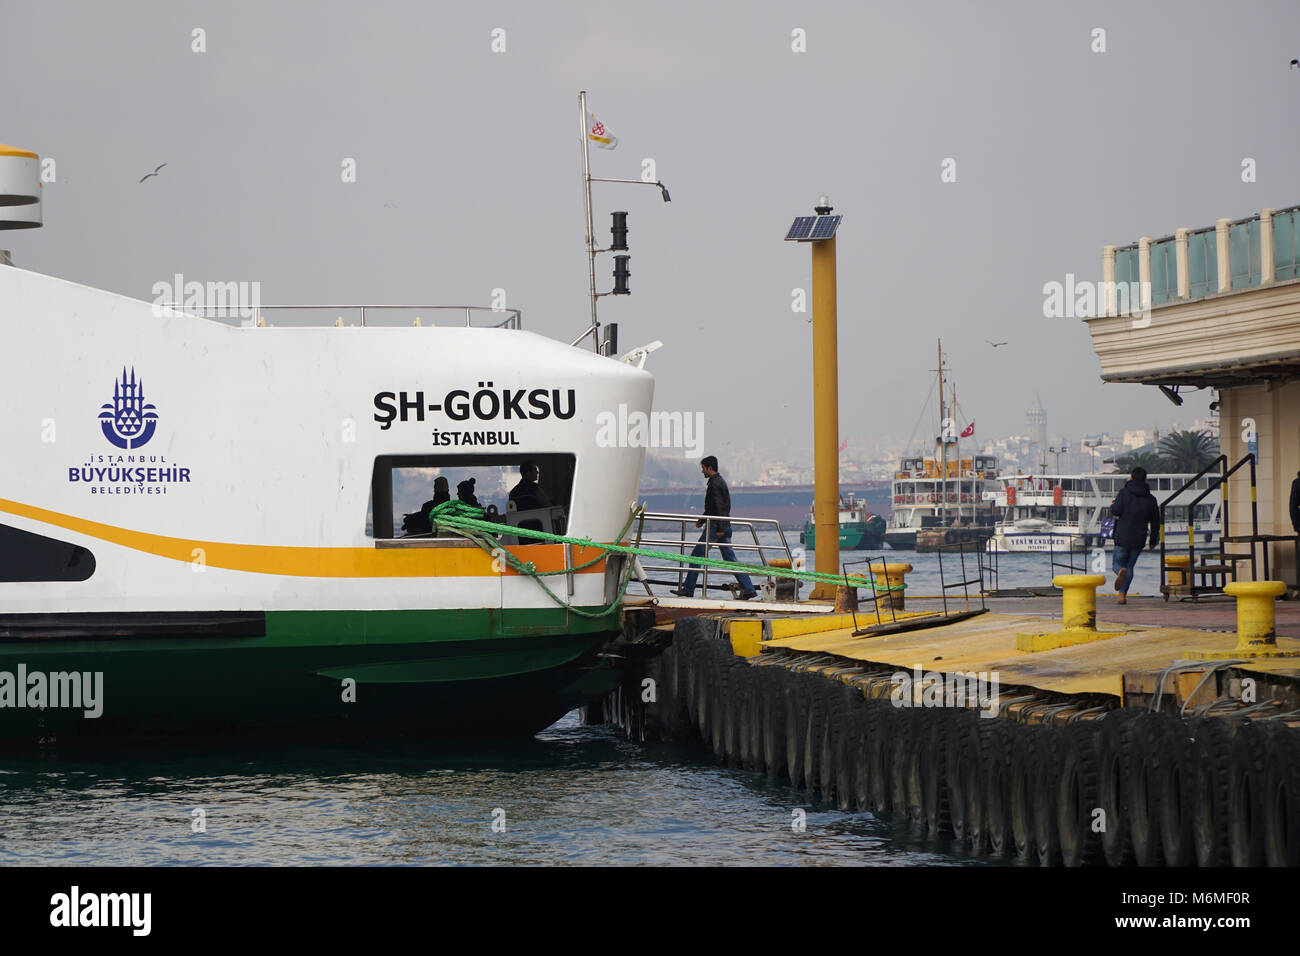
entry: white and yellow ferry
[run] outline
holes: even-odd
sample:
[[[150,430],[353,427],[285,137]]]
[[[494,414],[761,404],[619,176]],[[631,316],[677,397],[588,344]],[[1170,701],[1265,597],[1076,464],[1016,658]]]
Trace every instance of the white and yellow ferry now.
[[[12,266],[0,264],[5,466],[0,474],[0,739],[216,734],[303,735],[463,734],[536,731],[611,686],[595,652],[619,631],[618,591],[621,562],[589,547],[525,543],[509,550],[547,576],[520,573],[461,537],[401,537],[402,489],[433,469],[454,479],[511,472],[525,459],[537,463],[550,506],[535,525],[598,542],[613,542],[628,523],[639,483],[643,449],[598,444],[597,415],[608,409],[650,410],[654,381],[647,371],[526,331],[514,315],[465,310],[423,314],[421,325],[374,326],[375,309],[348,310],[351,327],[284,327],[264,308],[269,325],[232,325]],[[14,197],[34,178],[13,163],[0,172],[0,191]],[[0,219],[39,221],[38,201],[0,207]],[[96,679],[102,688],[96,717],[72,697],[90,697]],[[479,495],[516,525],[502,492]],[[9,149],[0,159],[36,157]],[[494,327],[470,325],[480,315]]]

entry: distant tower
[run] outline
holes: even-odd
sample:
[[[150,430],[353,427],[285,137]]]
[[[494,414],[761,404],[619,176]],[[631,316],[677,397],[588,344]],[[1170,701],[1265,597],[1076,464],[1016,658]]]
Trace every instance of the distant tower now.
[[[1041,403],[1041,399],[1036,395],[1035,404],[1026,411],[1026,424],[1031,445],[1033,451],[1039,454],[1044,453],[1047,447],[1047,417]]]

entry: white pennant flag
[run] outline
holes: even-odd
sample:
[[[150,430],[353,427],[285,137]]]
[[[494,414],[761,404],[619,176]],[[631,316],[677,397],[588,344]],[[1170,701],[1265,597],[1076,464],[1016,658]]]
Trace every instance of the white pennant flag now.
[[[587,110],[587,137],[589,142],[600,148],[613,150],[617,146],[618,140],[598,118],[595,114]]]

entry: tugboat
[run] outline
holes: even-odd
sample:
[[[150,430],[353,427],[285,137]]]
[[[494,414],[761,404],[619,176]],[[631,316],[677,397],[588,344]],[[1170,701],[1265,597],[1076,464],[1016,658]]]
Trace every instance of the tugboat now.
[[[883,542],[886,526],[885,519],[866,509],[864,501],[859,501],[854,493],[850,492],[847,497],[840,495],[838,508],[839,534],[839,545],[842,550],[867,550],[879,548]],[[815,511],[811,509],[799,539],[808,550],[815,550]]]
[[[288,327],[270,306],[232,323],[5,265],[0,265],[0,318],[5,344],[3,440],[11,465],[0,474],[0,743],[207,736],[310,738],[531,734],[610,690],[617,677],[597,651],[621,632],[618,601],[625,562],[591,547],[528,543],[506,548],[530,568],[522,573],[463,536],[399,535],[402,489],[414,468],[451,475],[498,506],[504,523],[532,520],[597,543],[612,543],[629,524],[645,450],[597,442],[600,411],[621,406],[648,415],[654,378],[641,369],[522,329],[519,313],[466,309],[437,313],[434,327],[404,317],[402,326],[377,327],[362,307],[332,307],[323,314],[361,319],[349,327]],[[0,206],[0,226],[40,224],[36,154],[0,148],[0,194],[23,202]],[[512,512],[500,488],[525,459],[539,466],[546,513]]]

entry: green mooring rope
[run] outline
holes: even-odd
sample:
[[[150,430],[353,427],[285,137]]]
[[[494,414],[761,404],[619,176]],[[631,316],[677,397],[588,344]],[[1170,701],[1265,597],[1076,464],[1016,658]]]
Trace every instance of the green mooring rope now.
[[[503,558],[509,568],[535,578],[570,573],[594,565],[611,553],[637,557],[652,557],[679,563],[686,563],[725,571],[753,573],[763,576],[782,577],[844,586],[845,576],[760,566],[691,555],[616,544],[609,544],[537,530],[507,526],[484,519],[485,510],[458,500],[451,500],[431,508],[428,514],[435,535],[440,529],[459,533],[496,558]],[[598,549],[602,553],[590,561],[558,571],[539,571],[533,562],[521,561],[501,545],[497,536],[504,533],[551,542]],[[598,618],[610,613],[620,605],[629,585],[632,564],[628,561],[619,590],[612,604],[596,612],[586,611],[563,600],[538,580],[539,586],[558,604],[583,617]],[[873,581],[866,581],[859,587],[870,587],[875,592],[902,591],[905,584],[877,586]],[[636,516],[634,511],[616,539],[621,540],[629,530]]]

